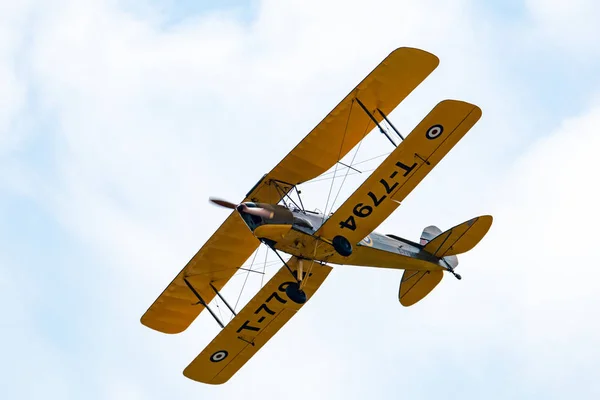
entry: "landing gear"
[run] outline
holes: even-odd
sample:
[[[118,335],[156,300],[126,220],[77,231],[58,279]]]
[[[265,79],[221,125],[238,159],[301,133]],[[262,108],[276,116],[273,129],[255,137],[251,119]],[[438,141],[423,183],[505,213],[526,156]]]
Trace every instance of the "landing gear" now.
[[[349,257],[352,253],[352,246],[350,242],[345,237],[338,235],[338,236],[333,237],[332,244],[337,253],[344,257]]]
[[[303,304],[307,301],[307,297],[305,292],[304,291],[300,289],[299,283],[295,282],[289,284],[288,285],[285,290],[287,296],[294,302],[298,304]]]
[[[297,274],[294,273],[289,266],[283,259],[279,254],[272,243],[269,243],[266,239],[262,239],[263,243],[270,247],[273,251],[279,258],[294,278],[295,278],[296,282],[289,283],[285,290],[288,297],[294,302],[298,304],[302,304],[306,303],[307,299],[306,293],[300,288],[300,283],[304,275],[303,268],[303,260],[301,259],[298,260],[298,267]]]

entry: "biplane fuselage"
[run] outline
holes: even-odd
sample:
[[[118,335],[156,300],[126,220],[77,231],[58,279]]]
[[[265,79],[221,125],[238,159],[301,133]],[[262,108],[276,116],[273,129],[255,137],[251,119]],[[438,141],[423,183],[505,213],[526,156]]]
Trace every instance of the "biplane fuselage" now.
[[[223,223],[177,275],[142,316],[141,323],[155,330],[171,334],[182,332],[206,309],[223,329],[183,371],[185,376],[198,382],[221,384],[228,380],[309,301],[333,269],[329,264],[339,264],[404,269],[399,285],[398,300],[404,306],[412,306],[429,294],[441,281],[446,272],[462,279],[453,269],[458,263],[457,256],[470,250],[481,240],[492,224],[492,216],[476,217],[443,232],[433,225],[424,228],[419,244],[393,235],[378,234],[374,232],[478,121],[483,113],[475,104],[449,99],[439,102],[408,135],[404,136],[396,129],[387,116],[437,67],[439,60],[435,55],[419,49],[400,48],[393,51],[364,79],[289,153],[254,185],[239,204],[212,198],[213,203],[232,210]],[[361,185],[331,215],[306,211],[301,202],[294,207],[286,202],[293,190],[300,196],[297,186],[317,178],[337,164],[375,128],[385,135],[395,148]],[[220,291],[236,273],[259,247],[262,242],[278,255],[283,265],[240,311],[228,304]],[[212,300],[220,300],[231,312],[233,317],[226,325],[210,307]],[[286,262],[278,252],[293,255]],[[393,130],[401,142],[391,138]]]
[[[388,235],[372,232],[354,246],[350,255],[344,257],[338,253],[329,241],[315,235],[326,219],[324,215],[320,213],[297,209],[290,209],[281,205],[245,203],[249,207],[257,206],[271,210],[274,215],[269,219],[249,214],[239,211],[241,217],[249,228],[258,239],[269,244],[272,248],[287,253],[300,259],[311,260],[343,265],[355,265],[397,269],[424,270],[445,270],[442,259],[434,256],[423,250],[423,246],[409,240],[393,235]]]

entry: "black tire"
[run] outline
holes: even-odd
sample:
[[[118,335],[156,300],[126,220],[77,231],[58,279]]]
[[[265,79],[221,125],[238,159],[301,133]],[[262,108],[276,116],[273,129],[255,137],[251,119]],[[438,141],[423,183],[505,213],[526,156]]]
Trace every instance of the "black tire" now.
[[[333,238],[332,243],[333,246],[336,251],[339,254],[344,257],[349,257],[352,253],[352,246],[350,242],[345,237],[338,235]]]
[[[287,296],[294,302],[298,304],[303,304],[307,301],[307,297],[304,291],[301,290],[298,283],[294,282],[295,283],[291,283],[286,287],[285,291]]]

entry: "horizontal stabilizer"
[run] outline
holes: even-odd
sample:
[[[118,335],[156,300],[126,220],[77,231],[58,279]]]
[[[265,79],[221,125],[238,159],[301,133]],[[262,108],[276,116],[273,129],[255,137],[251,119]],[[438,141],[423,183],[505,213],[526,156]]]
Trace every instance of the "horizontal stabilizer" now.
[[[489,230],[492,224],[493,218],[489,214],[471,219],[442,233],[427,243],[423,249],[436,257],[442,257],[464,253],[476,246]]]
[[[184,376],[199,382],[214,384],[221,384],[227,381],[270,339],[287,323],[304,304],[298,304],[291,300],[286,293],[286,287],[296,281],[289,271],[284,265],[269,281],[227,325],[199,355],[184,369]],[[305,264],[305,271],[311,271],[305,278],[304,292],[309,300],[326,278],[333,268],[315,262],[311,267]],[[288,262],[289,267],[296,273],[298,258],[292,257]]]
[[[399,290],[399,300],[402,305],[407,307],[416,303],[422,299],[434,289],[441,281],[443,277],[443,271],[425,271],[405,270],[402,277]]]

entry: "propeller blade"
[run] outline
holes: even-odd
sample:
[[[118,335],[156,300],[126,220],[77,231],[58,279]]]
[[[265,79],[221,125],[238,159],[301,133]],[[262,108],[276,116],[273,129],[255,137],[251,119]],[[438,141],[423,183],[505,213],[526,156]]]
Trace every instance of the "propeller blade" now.
[[[214,204],[225,208],[234,209],[253,215],[268,219],[273,218],[275,212],[259,207],[249,207],[243,203],[238,205],[239,204],[232,203],[222,199],[210,197],[209,201]]]
[[[274,216],[274,212],[263,208],[257,207],[249,207],[242,203],[239,207],[238,210],[244,212],[248,214],[257,216],[268,219],[272,218]]]
[[[212,203],[219,206],[226,208],[232,209],[236,209],[237,208],[237,204],[232,203],[225,200],[220,199],[211,197],[210,196],[209,201]]]

